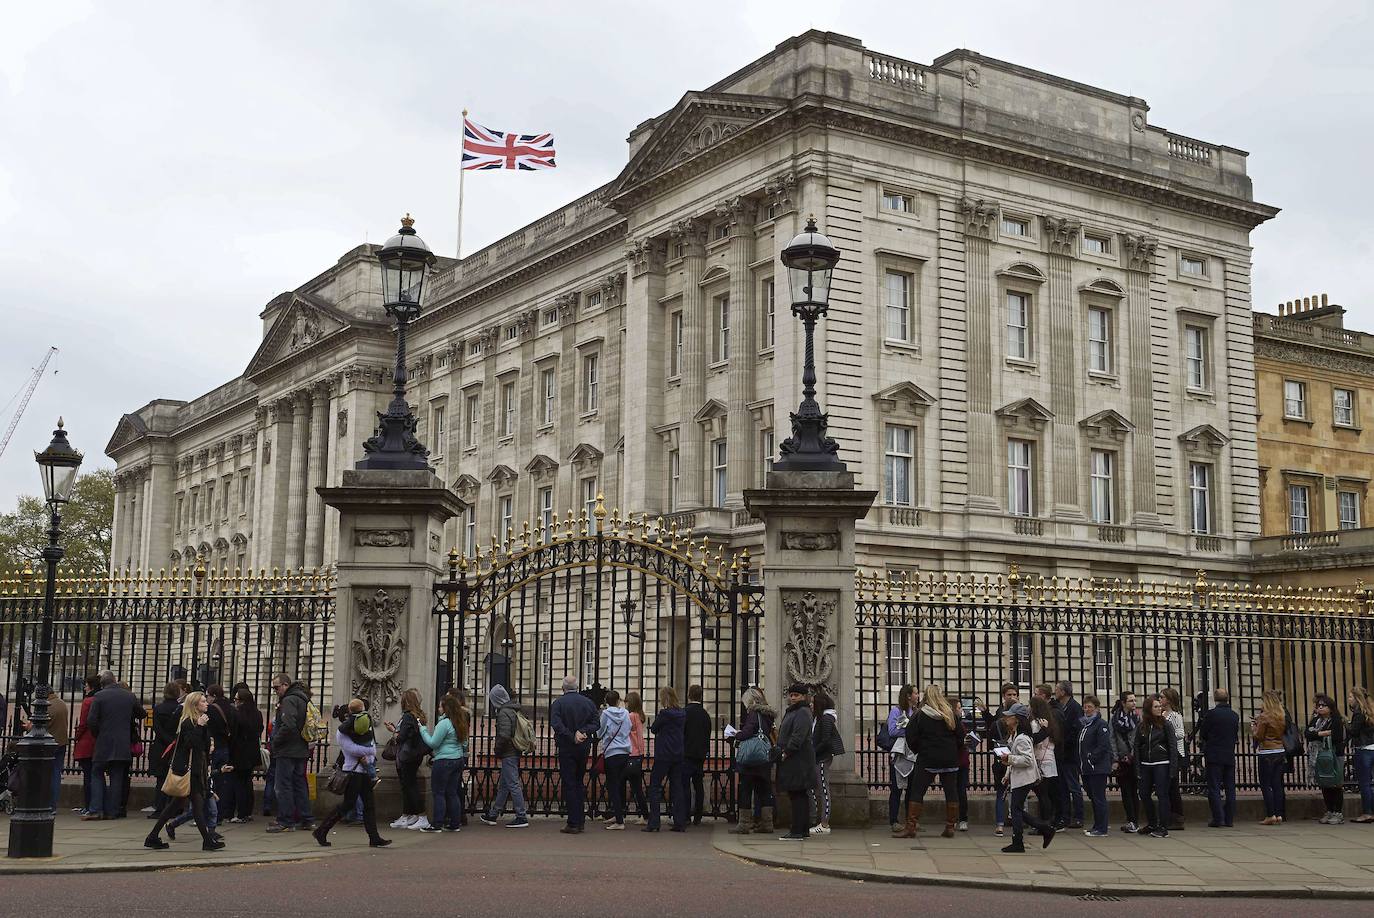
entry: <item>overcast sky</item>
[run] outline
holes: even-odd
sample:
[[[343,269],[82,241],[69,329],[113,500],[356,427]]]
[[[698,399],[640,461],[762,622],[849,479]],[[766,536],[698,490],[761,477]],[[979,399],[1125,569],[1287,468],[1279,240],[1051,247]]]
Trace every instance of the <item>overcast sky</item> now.
[[[111,464],[102,452],[119,416],[157,397],[190,399],[240,374],[261,336],[258,314],[268,299],[317,275],[349,247],[390,236],[405,210],[435,250],[450,254],[454,243],[460,110],[497,129],[556,132],[559,168],[545,173],[474,173],[467,183],[465,251],[472,251],[615,176],[623,163],[630,129],[810,27],[855,35],[870,48],[923,63],[957,46],[1148,100],[1152,125],[1247,150],[1257,198],[1284,211],[1255,233],[1254,303],[1264,311],[1298,295],[1325,292],[1349,308],[1348,324],[1374,332],[1374,192],[1368,165],[1374,133],[1374,26],[1364,3],[1186,3],[1114,4],[819,2],[438,2],[62,3],[9,4],[0,42],[0,432],[17,406],[9,401],[51,344],[61,348],[0,463],[0,510],[38,488],[31,450],[43,447],[59,413],[91,466]]]

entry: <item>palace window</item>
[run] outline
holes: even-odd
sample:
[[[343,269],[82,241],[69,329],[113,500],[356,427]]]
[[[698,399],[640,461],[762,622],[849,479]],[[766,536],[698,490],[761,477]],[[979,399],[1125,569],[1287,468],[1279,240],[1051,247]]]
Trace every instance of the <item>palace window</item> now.
[[[914,432],[910,426],[885,425],[884,502],[890,505],[901,506],[911,506],[913,502]]]
[[[513,527],[513,497],[508,495],[498,498],[498,521],[499,527],[498,540],[505,544],[511,536]]]
[[[1115,522],[1115,453],[1103,450],[1092,450],[1090,455],[1091,511],[1092,522],[1108,524]]]
[[[1099,307],[1090,307],[1088,311],[1088,348],[1089,370],[1096,373],[1109,374],[1113,371],[1112,362],[1112,314],[1110,310]]]
[[[681,375],[684,341],[684,333],[683,314],[681,310],[674,310],[670,316],[670,338],[668,360],[668,374],[670,378]]]
[[[1305,420],[1307,415],[1306,385],[1303,381],[1284,380],[1284,418]]]
[[[762,283],[762,296],[764,307],[764,314],[762,336],[762,349],[769,349],[775,347],[776,317],[776,292],[774,279],[770,278]]]
[[[467,447],[473,447],[477,445],[478,432],[480,428],[480,394],[474,393],[468,395],[465,400],[465,416],[464,421],[465,425],[464,442]]]
[[[602,295],[600,291],[593,291],[586,295],[584,303],[584,309],[591,309],[599,307],[602,302]]]
[[[1185,254],[1180,255],[1179,269],[1181,274],[1198,277],[1206,277],[1206,260],[1202,257]]]
[[[713,241],[716,241],[728,238],[730,233],[728,221],[716,224],[712,230]]]
[[[1013,634],[1011,645],[1011,680],[1024,692],[1029,691],[1032,682],[1033,642],[1033,636],[1028,634]]]
[[[1031,360],[1030,295],[1025,293],[1009,291],[1006,298],[1007,316],[1006,320],[1007,330],[1007,358],[1025,361]]]
[[[882,194],[882,208],[885,210],[911,214],[915,212],[915,201],[912,195],[884,190]]]
[[[547,690],[551,689],[552,671],[552,636],[545,634],[541,634],[538,639],[538,682],[542,689]]]
[[[1110,242],[1109,237],[1097,234],[1085,233],[1083,236],[1083,251],[1086,253],[1104,255],[1110,254]]]
[[[885,640],[886,684],[889,690],[899,689],[910,681],[911,642],[911,628],[889,627],[885,629]]]
[[[716,334],[714,341],[714,362],[718,362],[728,360],[730,356],[730,304],[728,295],[722,295],[715,299],[714,306]]]
[[[514,324],[506,327],[505,334],[506,341],[514,341],[518,336],[518,326]]]
[[[1360,493],[1353,491],[1338,491],[1337,496],[1339,524],[1339,528],[1344,530],[1361,528],[1361,522]]]
[[[541,424],[546,426],[554,424],[557,394],[557,371],[553,368],[548,368],[541,371],[541,381],[542,403]]]
[[[598,390],[599,382],[599,354],[589,354],[583,357],[582,366],[583,371],[582,376],[583,389],[582,396],[582,412],[587,413],[597,411],[599,403],[599,394]]]
[[[1213,527],[1212,490],[1212,466],[1207,463],[1192,462],[1189,467],[1190,527],[1194,534],[1211,534]]]
[[[909,344],[912,339],[911,302],[912,274],[888,269],[884,274],[885,304],[885,339]]]
[[[468,504],[464,512],[464,553],[470,558],[475,557],[477,548],[477,530],[476,507],[475,502]]]
[[[1307,485],[1288,485],[1289,521],[1290,532],[1294,534],[1306,534],[1311,532],[1310,505],[1310,489]]]
[[[501,438],[513,436],[515,430],[516,412],[516,386],[514,381],[503,383],[501,389],[501,403],[502,407],[501,428]]]
[[[775,435],[773,429],[764,429],[760,436],[762,451],[762,469],[765,474],[773,470],[776,453]]]
[[[667,459],[668,472],[667,479],[668,490],[667,497],[667,507],[670,512],[677,508],[680,482],[680,458],[678,449],[668,450]]]
[[[1029,441],[1015,439],[1011,439],[1007,441],[1008,495],[1008,513],[1018,516],[1032,516],[1034,507],[1033,480],[1033,458],[1034,444]]]
[[[1338,388],[1333,388],[1333,423],[1338,426],[1351,427],[1355,425],[1356,414],[1355,407],[1355,393],[1352,389]]]
[[[446,441],[445,416],[445,406],[437,405],[431,408],[431,440],[434,453],[438,456],[442,456],[444,452],[444,446]]]
[[[598,489],[597,478],[593,476],[580,479],[581,495],[585,513],[588,520],[594,520],[594,513],[596,506]]]
[[[1189,325],[1184,327],[1185,351],[1185,379],[1187,388],[1194,390],[1207,390],[1210,378],[1208,330],[1202,326]]]
[[[538,498],[540,526],[548,533],[552,528],[554,511],[553,494],[553,487],[539,488]]]
[[[556,307],[552,307],[544,310],[541,317],[541,323],[543,327],[549,327],[557,324],[558,320],[558,311]]]
[[[1007,216],[1003,216],[1001,220],[1001,233],[1004,235],[1018,237],[1028,237],[1030,234],[1030,225],[1028,220],[1021,218]]]
[[[1103,698],[1111,698],[1115,693],[1115,645],[1113,639],[1109,637],[1094,637],[1093,642],[1093,654],[1095,685],[1098,695]]]
[[[712,472],[712,499],[714,507],[723,508],[726,500],[727,462],[728,453],[727,440],[722,438],[711,442]]]

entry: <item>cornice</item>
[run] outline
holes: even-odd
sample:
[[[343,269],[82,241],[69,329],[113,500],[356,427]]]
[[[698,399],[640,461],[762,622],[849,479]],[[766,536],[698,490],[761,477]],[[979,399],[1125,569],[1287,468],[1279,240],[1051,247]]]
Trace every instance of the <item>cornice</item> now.
[[[1255,356],[1296,363],[1306,367],[1313,367],[1374,377],[1374,355],[1368,356],[1349,352],[1341,349],[1298,342],[1257,333],[1254,338]]]

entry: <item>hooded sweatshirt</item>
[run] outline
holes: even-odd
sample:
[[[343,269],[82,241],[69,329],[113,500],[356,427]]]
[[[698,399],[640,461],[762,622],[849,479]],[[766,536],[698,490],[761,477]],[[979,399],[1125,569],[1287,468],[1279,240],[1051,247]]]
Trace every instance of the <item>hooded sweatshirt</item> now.
[[[518,705],[512,704],[508,691],[498,683],[490,689],[487,695],[488,705],[495,711],[496,721],[496,740],[493,752],[499,758],[520,754],[512,743],[516,722],[516,715],[519,710]]]
[[[633,725],[627,710],[622,707],[608,707],[601,712],[600,719],[601,754],[607,758],[618,755],[628,755],[631,751],[631,736]]]

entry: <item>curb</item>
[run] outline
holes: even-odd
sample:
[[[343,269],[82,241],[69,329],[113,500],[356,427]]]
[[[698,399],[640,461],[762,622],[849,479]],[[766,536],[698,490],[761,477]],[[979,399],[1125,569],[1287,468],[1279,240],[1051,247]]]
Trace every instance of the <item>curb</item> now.
[[[1078,896],[1095,894],[1140,897],[1261,898],[1344,900],[1363,900],[1374,896],[1374,887],[1335,888],[1323,886],[1275,885],[1261,888],[1228,886],[1190,887],[1184,886],[1096,883],[1073,884],[1071,878],[1019,880],[962,875],[932,874],[892,874],[854,868],[837,867],[813,862],[800,862],[757,852],[732,843],[728,839],[723,842],[713,836],[712,845],[720,853],[763,866],[793,870],[842,879],[894,884],[948,886],[963,888],[1009,891],[1028,891]]]
[[[297,854],[260,854],[237,857],[207,857],[193,861],[156,859],[134,861],[81,864],[62,863],[63,857],[29,859],[13,863],[0,863],[0,876],[105,873],[132,871],[150,871],[262,864],[319,859],[335,852],[304,852]],[[348,853],[354,850],[346,848],[336,853]]]

